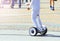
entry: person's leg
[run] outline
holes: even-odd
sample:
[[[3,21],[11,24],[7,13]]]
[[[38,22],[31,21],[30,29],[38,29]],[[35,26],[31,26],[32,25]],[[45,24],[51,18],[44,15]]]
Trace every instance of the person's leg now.
[[[12,0],[11,4],[11,8],[14,8],[14,0]]]
[[[0,0],[0,8],[2,8],[4,7],[3,4],[4,6],[3,2],[4,4],[3,0]]]
[[[50,9],[54,11],[54,0],[50,0]]]
[[[43,31],[42,28],[42,24],[39,16],[38,15],[39,11],[35,10],[33,10],[32,15],[32,20],[34,24],[34,25],[39,31]]]
[[[21,8],[21,0],[19,0],[19,8]]]
[[[39,14],[40,10],[37,10],[37,19],[38,27],[39,31],[43,31],[44,30],[42,26],[42,23],[40,17],[40,12]]]
[[[33,25],[34,23],[34,27],[38,27],[37,20],[36,21],[37,15],[35,11],[36,10],[32,10],[32,16],[31,14]]]
[[[8,0],[10,5],[11,1],[11,0]]]

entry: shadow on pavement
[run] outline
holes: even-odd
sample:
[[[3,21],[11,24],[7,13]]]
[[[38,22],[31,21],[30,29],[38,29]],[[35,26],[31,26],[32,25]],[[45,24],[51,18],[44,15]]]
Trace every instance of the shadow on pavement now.
[[[37,37],[55,37],[60,38],[60,35],[50,34],[46,34],[45,36],[37,35]]]

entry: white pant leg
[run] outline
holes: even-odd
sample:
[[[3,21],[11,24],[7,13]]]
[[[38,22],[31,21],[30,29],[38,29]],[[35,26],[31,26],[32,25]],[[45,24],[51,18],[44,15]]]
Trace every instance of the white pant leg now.
[[[38,27],[39,31],[43,31],[42,24],[40,17],[40,10],[37,10],[37,15],[38,13],[37,19]]]
[[[35,28],[36,26],[38,30],[41,31],[42,31],[42,27],[41,29],[42,25],[39,14],[39,10],[31,10],[33,11],[32,14],[32,20],[34,24]]]
[[[37,15],[36,11],[32,9],[32,13],[31,17],[32,15],[32,20],[35,27],[38,27],[37,20]]]
[[[42,25],[42,23],[40,17],[40,10],[37,10],[37,15],[38,13],[37,20],[39,27],[43,26]]]

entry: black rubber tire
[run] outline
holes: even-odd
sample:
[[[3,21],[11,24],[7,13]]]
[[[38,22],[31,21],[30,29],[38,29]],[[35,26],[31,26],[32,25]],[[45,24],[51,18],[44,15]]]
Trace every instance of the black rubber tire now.
[[[29,30],[29,35],[32,36],[36,36],[38,32],[36,27],[31,27]]]

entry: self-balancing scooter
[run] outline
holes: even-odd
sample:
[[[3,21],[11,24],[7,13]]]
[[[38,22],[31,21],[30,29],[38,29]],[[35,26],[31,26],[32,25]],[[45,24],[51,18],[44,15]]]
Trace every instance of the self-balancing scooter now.
[[[46,26],[42,25],[42,26],[44,30],[43,31],[39,31],[36,27],[31,27],[29,30],[29,35],[34,36],[36,36],[39,32],[41,36],[43,36],[47,33],[47,29]]]

